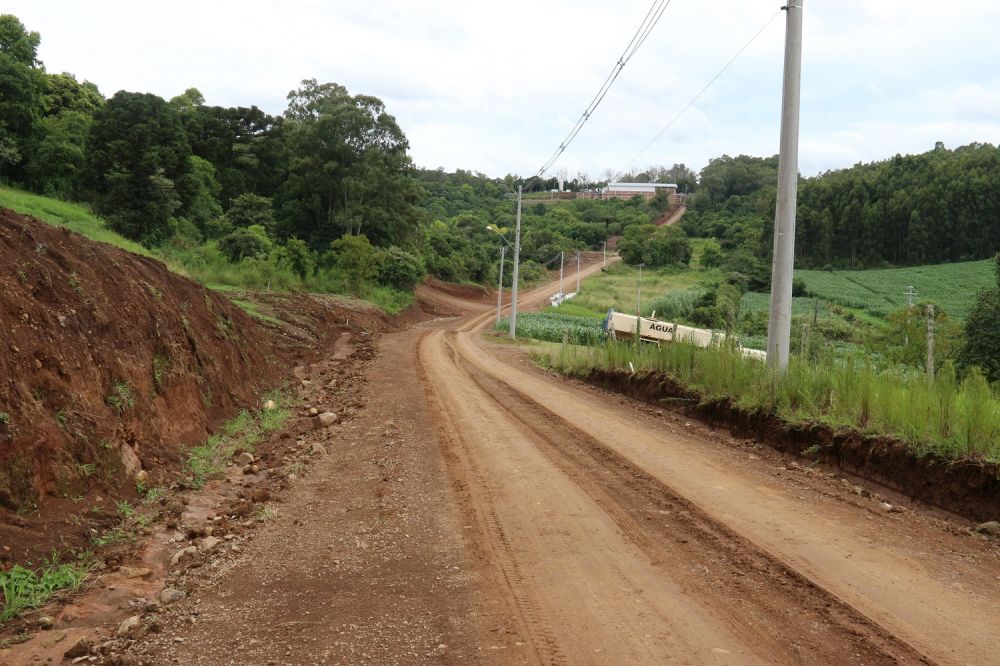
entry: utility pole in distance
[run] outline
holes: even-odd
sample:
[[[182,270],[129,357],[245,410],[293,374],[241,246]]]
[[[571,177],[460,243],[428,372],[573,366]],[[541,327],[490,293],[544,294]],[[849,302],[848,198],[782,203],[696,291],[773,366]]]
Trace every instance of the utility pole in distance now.
[[[506,250],[506,245],[501,245],[501,250],[500,273],[498,287],[498,294],[496,318],[496,323],[499,323],[502,301],[502,287],[503,279],[504,261]]]
[[[576,293],[579,294],[580,290],[580,284],[581,278],[580,274],[581,260],[581,253],[578,249],[577,254],[577,282]]]
[[[791,325],[792,290],[797,192],[801,69],[803,0],[789,0],[783,9],[787,11],[778,184],[775,222],[767,352],[767,365],[778,372],[784,372],[788,366]]]
[[[522,185],[519,185],[518,192],[514,254],[514,259],[513,274],[511,312],[509,328],[509,336],[512,340],[516,338],[516,327],[519,265],[520,238],[521,222],[522,190]]]

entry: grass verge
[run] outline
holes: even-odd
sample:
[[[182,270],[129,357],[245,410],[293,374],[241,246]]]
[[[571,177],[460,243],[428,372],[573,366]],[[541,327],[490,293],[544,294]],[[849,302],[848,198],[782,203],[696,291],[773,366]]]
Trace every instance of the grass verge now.
[[[932,452],[946,459],[977,458],[1000,463],[1000,400],[976,369],[960,380],[950,363],[931,381],[924,374],[899,367],[877,370],[870,362],[826,356],[812,362],[793,357],[785,375],[775,374],[764,364],[727,347],[702,349],[686,343],[636,346],[616,341],[590,347],[564,344],[541,361],[569,375],[585,375],[590,369],[663,372],[705,401],[724,398],[749,411],[770,411],[789,424],[820,423],[836,429],[851,428],[868,435],[895,436],[911,445],[920,456]]]

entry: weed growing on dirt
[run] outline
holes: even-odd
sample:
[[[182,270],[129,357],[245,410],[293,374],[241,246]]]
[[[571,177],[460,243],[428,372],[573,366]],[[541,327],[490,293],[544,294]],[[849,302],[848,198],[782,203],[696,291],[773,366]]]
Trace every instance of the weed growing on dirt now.
[[[0,424],[5,425],[9,424],[10,422],[10,417],[8,413],[4,412],[0,412]]]
[[[225,434],[231,437],[241,432],[247,431],[254,424],[254,419],[248,410],[242,409],[235,418],[223,424],[222,429]]]
[[[72,271],[68,277],[68,283],[75,293],[82,296],[83,291],[78,274]]]
[[[745,357],[737,349],[726,347],[704,349],[682,342],[657,346],[610,342],[602,345],[586,347],[563,344],[551,355],[550,366],[567,374],[585,374],[592,369],[665,372],[705,401],[725,398],[748,410],[773,412],[790,423],[817,422],[837,428],[850,427],[866,434],[898,436],[911,444],[920,453],[933,452],[946,458],[981,456],[992,461],[1000,461],[1000,400],[980,373],[973,370],[959,383],[954,368],[947,362],[936,380],[930,380],[922,373],[899,367],[879,370],[867,359],[838,358],[831,354],[815,360],[792,358],[785,375],[774,374],[763,362]]]
[[[90,538],[94,546],[101,547],[120,544],[129,542],[133,537],[131,531],[120,525],[110,529],[100,535]]]
[[[277,508],[271,504],[266,504],[255,511],[253,515],[254,519],[259,522],[266,522],[277,519],[280,514]]]
[[[210,479],[219,476],[237,449],[253,450],[266,434],[281,428],[291,413],[288,407],[290,399],[283,389],[278,389],[265,394],[265,400],[273,400],[276,408],[269,410],[263,410],[253,413],[245,409],[241,410],[237,416],[222,425],[221,432],[211,436],[205,443],[190,449],[186,468],[193,486],[200,489]]]
[[[38,571],[17,565],[6,571],[0,571],[0,589],[3,593],[4,605],[0,612],[0,626],[19,615],[25,610],[38,607],[46,603],[59,591],[73,591],[79,588],[88,574],[89,567],[84,564],[59,564],[58,552],[54,552]]]
[[[132,519],[135,515],[135,509],[129,501],[123,500],[116,503],[116,508],[120,516],[125,520]]]
[[[106,399],[106,403],[115,408],[119,415],[123,415],[127,410],[133,408],[135,404],[135,396],[133,391],[127,383],[123,382],[119,382],[114,385],[113,391]]]
[[[158,392],[162,393],[164,389],[167,377],[170,371],[172,364],[170,357],[163,354],[154,354],[153,359],[153,378],[155,387]]]

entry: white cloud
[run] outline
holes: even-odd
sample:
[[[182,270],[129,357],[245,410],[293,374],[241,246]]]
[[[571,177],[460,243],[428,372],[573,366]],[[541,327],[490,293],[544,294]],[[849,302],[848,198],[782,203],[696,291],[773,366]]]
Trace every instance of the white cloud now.
[[[443,0],[420,3],[382,0],[324,2],[319,0],[138,3],[110,0],[78,3],[67,0],[9,0],[3,8],[43,34],[41,56],[51,71],[69,71],[97,83],[106,95],[121,89],[150,91],[168,98],[195,85],[211,104],[260,106],[273,114],[284,110],[286,93],[310,76],[382,98],[410,138],[414,160],[425,166],[530,174],[549,156],[590,99],[649,7],[649,0],[560,0],[495,3]],[[943,7],[928,0],[806,0],[801,166],[808,173],[932,147],[939,138],[951,144],[995,140],[1000,132],[1000,83],[992,69],[1000,57],[1000,8],[994,0],[968,0]],[[623,167],[691,98],[773,13],[781,2],[673,0],[660,23],[559,165],[595,173]],[[784,18],[782,14],[701,99],[635,165],[685,163],[698,168],[720,153],[774,154],[777,148]]]

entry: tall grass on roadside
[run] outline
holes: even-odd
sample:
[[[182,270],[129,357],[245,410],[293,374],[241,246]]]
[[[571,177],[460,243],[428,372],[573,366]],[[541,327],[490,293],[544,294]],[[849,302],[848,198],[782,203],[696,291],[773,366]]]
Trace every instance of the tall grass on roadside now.
[[[934,452],[946,458],[979,456],[1000,463],[1000,400],[979,371],[973,369],[959,382],[953,367],[947,363],[934,381],[921,373],[903,368],[876,369],[868,360],[843,359],[829,355],[812,362],[793,357],[785,375],[776,374],[758,360],[745,358],[736,350],[727,346],[705,349],[681,342],[657,346],[610,342],[590,347],[563,344],[551,357],[551,366],[567,374],[586,374],[590,369],[629,370],[663,372],[701,396],[702,400],[728,398],[744,409],[770,411],[791,423],[818,422],[837,428],[851,427],[866,434],[896,436],[912,444],[919,453]]]

